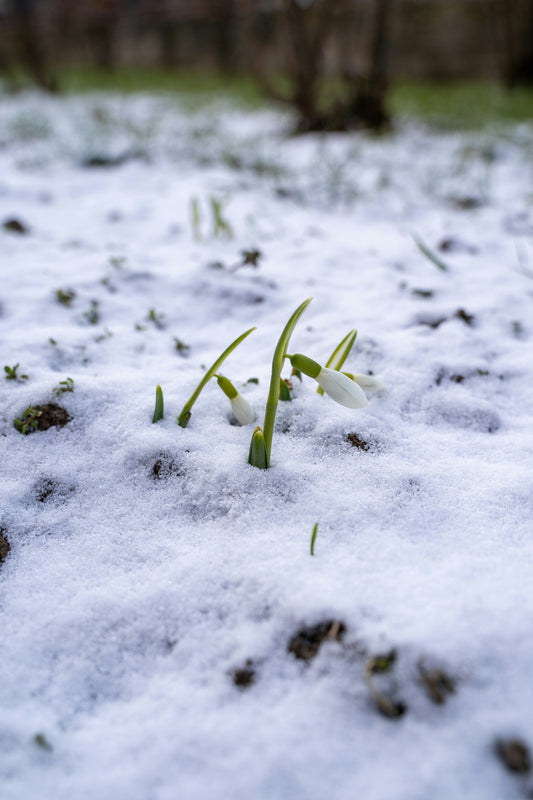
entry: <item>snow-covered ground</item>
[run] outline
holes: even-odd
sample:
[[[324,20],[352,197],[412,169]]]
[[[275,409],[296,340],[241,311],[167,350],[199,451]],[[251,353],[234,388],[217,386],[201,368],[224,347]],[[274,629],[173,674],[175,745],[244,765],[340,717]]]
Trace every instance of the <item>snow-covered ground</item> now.
[[[290,138],[290,120],[276,112],[243,112],[220,106],[190,114],[165,97],[51,99],[29,94],[0,103],[0,226],[0,260],[0,368],[18,366],[16,379],[0,377],[0,555],[0,641],[0,798],[9,800],[503,800],[533,792],[527,749],[533,745],[533,468],[533,128],[526,126],[468,135],[436,133],[405,120],[386,138],[358,135]],[[253,426],[231,424],[230,404],[213,380],[205,387],[184,430],[174,420],[208,366],[243,330],[258,327],[229,357],[222,368],[263,420],[273,349],[291,312],[310,295],[314,298],[294,332],[290,348],[323,363],[351,327],[359,332],[345,369],[377,376],[388,386],[360,410],[347,409],[316,393],[314,380],[294,381],[293,401],[279,404],[270,470],[259,470],[246,463]],[[60,404],[70,416],[68,424],[23,436],[14,423],[30,405]],[[218,201],[234,236],[213,235],[212,198]],[[165,418],[151,424],[157,383],[165,393]],[[418,249],[416,236],[449,267],[444,272]],[[242,251],[260,251],[257,266],[243,264]],[[319,527],[312,556],[309,542],[315,522]]]

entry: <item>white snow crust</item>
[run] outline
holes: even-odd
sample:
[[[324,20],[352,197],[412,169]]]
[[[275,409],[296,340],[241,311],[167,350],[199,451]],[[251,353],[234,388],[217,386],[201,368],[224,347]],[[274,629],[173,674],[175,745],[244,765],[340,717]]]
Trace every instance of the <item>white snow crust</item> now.
[[[12,548],[0,568],[0,798],[7,800],[503,800],[533,789],[533,777],[509,774],[495,755],[495,740],[515,737],[533,745],[533,468],[533,128],[526,125],[472,134],[439,132],[402,119],[382,138],[361,134],[290,137],[291,119],[276,111],[242,111],[221,104],[193,113],[164,96],[47,98],[26,93],[0,103],[0,222],[16,218],[28,228],[26,236],[0,228],[0,368],[17,364],[28,381],[0,380],[0,528]],[[309,296],[314,297],[296,329],[290,346],[323,364],[351,327],[359,333],[345,370],[375,375],[387,385],[363,410],[349,410],[318,394],[313,380],[295,381],[293,401],[279,405],[270,469],[262,472],[246,463],[253,426],[232,425],[230,403],[212,380],[203,391],[184,430],[175,417],[212,361],[245,329],[258,326],[221,368],[263,420],[273,349],[292,311]],[[399,720],[381,715],[363,677],[369,658],[393,650],[397,662],[376,684],[408,708]],[[326,620],[341,620],[346,628],[342,641],[325,641],[314,659],[298,660],[287,648],[296,632]],[[67,425],[23,436],[13,425],[29,405],[61,404],[73,418]],[[446,671],[457,689],[437,706],[421,684],[421,666]],[[213,236],[209,198],[220,198],[234,237]],[[250,660],[256,675],[249,687],[236,687],[232,676]],[[164,388],[165,418],[152,425],[156,383]],[[449,268],[444,272],[421,253],[412,236],[418,236]],[[261,251],[259,266],[239,266],[243,249]],[[201,210],[201,238],[195,238],[191,218],[192,197]],[[75,389],[54,399],[53,388],[70,377]],[[56,300],[58,289],[76,293],[69,308]],[[351,432],[367,443],[367,451],[349,444]],[[310,556],[310,536],[318,521],[315,555]],[[95,300],[99,321],[86,319]],[[174,336],[189,347],[178,353]]]

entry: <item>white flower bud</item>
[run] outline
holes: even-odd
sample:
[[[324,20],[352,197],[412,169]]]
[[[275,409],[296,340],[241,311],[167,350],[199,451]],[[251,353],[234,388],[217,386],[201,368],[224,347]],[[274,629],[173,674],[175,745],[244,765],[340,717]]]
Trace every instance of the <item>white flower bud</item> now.
[[[234,416],[241,425],[246,425],[255,421],[256,415],[254,410],[241,394],[238,393],[235,397],[229,399],[230,401]]]
[[[342,373],[323,366],[316,378],[320,385],[329,396],[338,403],[349,408],[364,408],[368,403],[367,399],[362,389],[358,384]]]

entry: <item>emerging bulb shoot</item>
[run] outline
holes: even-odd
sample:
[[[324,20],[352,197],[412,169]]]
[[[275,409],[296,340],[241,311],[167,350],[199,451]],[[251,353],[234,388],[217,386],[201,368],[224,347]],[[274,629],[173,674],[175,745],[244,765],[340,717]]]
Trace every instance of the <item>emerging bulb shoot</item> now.
[[[250,446],[248,462],[251,465],[261,469],[269,469],[269,459],[262,427],[257,426],[253,433]]]

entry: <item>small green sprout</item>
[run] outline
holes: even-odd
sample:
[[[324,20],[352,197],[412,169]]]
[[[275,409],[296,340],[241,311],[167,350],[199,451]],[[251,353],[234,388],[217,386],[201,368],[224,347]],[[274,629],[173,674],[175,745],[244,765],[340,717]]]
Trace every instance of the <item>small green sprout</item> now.
[[[96,325],[100,321],[99,306],[99,302],[93,299],[91,303],[90,307],[83,315],[90,325]]]
[[[326,363],[326,367],[336,370],[340,370],[347,358],[354,344],[357,334],[357,330],[353,329],[348,333],[335,349]],[[324,394],[324,390],[320,384],[317,389],[317,393]]]
[[[244,250],[241,251],[242,262],[242,266],[249,265],[253,267],[258,267],[259,262],[263,255],[261,251],[256,248]]]
[[[71,307],[72,303],[76,296],[76,294],[73,290],[69,289],[65,290],[61,289],[56,289],[55,296],[58,303],[67,307]]]
[[[45,751],[50,752],[54,749],[44,734],[38,733],[33,737],[33,741],[36,746]]]
[[[251,423],[255,421],[256,417],[255,411],[229,380],[225,377],[221,375],[216,375],[218,385],[230,401],[233,413],[239,424],[243,426]]]
[[[196,241],[200,241],[202,237],[201,232],[201,225],[202,221],[200,205],[199,201],[197,197],[192,197],[190,203],[190,209],[191,223],[193,232],[193,236]]]
[[[310,545],[310,555],[314,557],[314,547],[318,529],[318,524],[320,523],[316,522],[313,528]]]
[[[440,270],[446,272],[450,270],[449,266],[438,257],[435,252],[428,247],[421,239],[414,235],[413,234],[413,238],[420,252]]]
[[[113,333],[109,328],[105,327],[103,333],[102,333],[94,337],[94,341],[97,343],[100,343],[113,336]]]
[[[164,406],[163,393],[160,385],[157,385],[156,390],[156,394],[155,407],[152,422],[156,423],[164,417]]]
[[[242,334],[229,345],[206,372],[200,382],[191,396],[187,401],[178,416],[177,421],[181,427],[186,427],[191,417],[191,409],[199,396],[202,390],[210,379],[215,376],[219,368],[225,360],[247,336],[255,330],[255,326]]]
[[[14,380],[20,383],[28,380],[29,376],[26,374],[17,375],[17,371],[20,364],[18,363],[12,367],[4,366],[4,370],[6,374],[6,380]]]
[[[223,215],[224,203],[222,199],[213,196],[209,197],[212,215],[212,233],[215,238],[223,236],[229,239],[233,238],[233,231],[230,225]]]
[[[53,389],[53,395],[56,397],[60,397],[62,393],[70,392],[74,392],[74,380],[68,376],[65,380],[59,382],[58,386]]]
[[[190,349],[190,346],[177,337],[173,337],[174,342],[176,351],[182,356],[185,357],[187,356]]]
[[[230,271],[234,272],[246,266],[250,266],[256,269],[259,265],[259,262],[263,255],[261,251],[256,248],[241,250],[240,254],[241,260],[232,266]]]
[[[159,330],[163,330],[166,326],[164,321],[165,315],[162,313],[157,313],[155,309],[151,308],[149,311],[146,319],[154,324]]]
[[[389,653],[370,658],[366,663],[364,676],[365,682],[370,693],[373,697],[381,713],[392,719],[397,719],[405,714],[406,708],[403,703],[392,700],[378,689],[374,681],[374,675],[386,673],[392,669],[396,660],[396,651],[392,649]]]
[[[42,411],[40,408],[30,405],[24,412],[21,419],[19,418],[15,419],[15,427],[23,434],[28,434],[37,429]]]
[[[248,463],[256,467],[263,469],[267,469],[269,466],[269,458],[262,428],[257,425],[253,433],[250,445]]]

